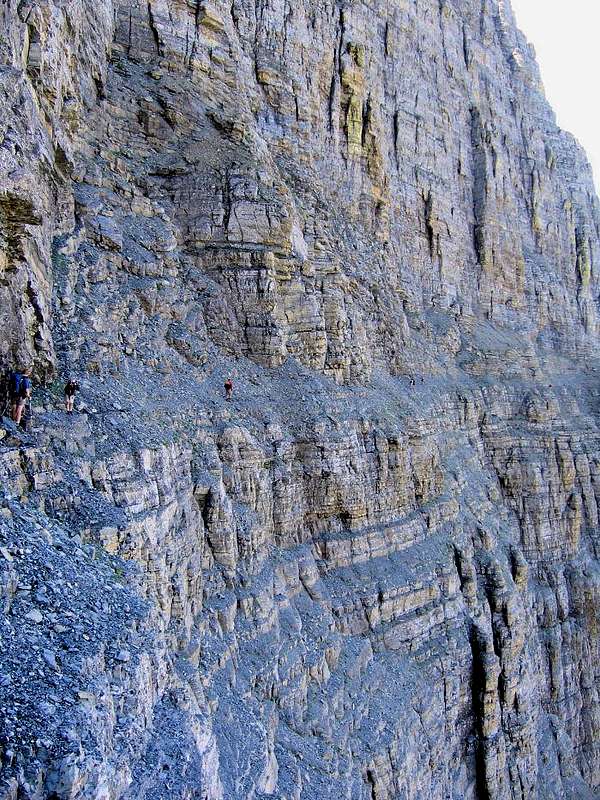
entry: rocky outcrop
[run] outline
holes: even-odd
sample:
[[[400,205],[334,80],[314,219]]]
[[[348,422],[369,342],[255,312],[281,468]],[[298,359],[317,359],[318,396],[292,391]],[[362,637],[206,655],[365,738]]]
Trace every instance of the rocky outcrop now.
[[[384,3],[125,0],[8,3],[2,8],[0,259],[3,358],[35,365],[34,430],[24,433],[6,420],[0,430],[0,572],[4,609],[0,679],[2,798],[125,800],[149,798],[372,800],[595,800],[600,784],[598,500],[600,496],[598,390],[599,209],[585,155],[553,121],[533,57],[504,0],[455,0]],[[61,412],[61,382],[68,373],[80,377],[82,391],[77,416]],[[236,385],[231,403],[221,396],[228,375]]]

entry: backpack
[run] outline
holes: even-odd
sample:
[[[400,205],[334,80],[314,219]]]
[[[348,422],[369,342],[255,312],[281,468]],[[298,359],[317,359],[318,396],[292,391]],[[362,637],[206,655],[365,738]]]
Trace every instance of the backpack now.
[[[25,399],[29,390],[31,390],[32,384],[30,379],[19,372],[12,372],[10,379],[10,392],[13,397],[17,397],[21,399]]]
[[[32,383],[30,377],[24,376],[21,380],[20,386],[19,393],[20,398],[23,399],[27,398],[28,394],[32,387]]]
[[[13,371],[10,375],[9,382],[10,394],[14,397],[21,397],[22,384],[25,377],[21,373],[17,371]]]

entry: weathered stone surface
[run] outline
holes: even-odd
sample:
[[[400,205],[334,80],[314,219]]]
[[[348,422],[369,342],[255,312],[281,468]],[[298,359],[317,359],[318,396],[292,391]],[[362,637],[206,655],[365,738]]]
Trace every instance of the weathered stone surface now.
[[[598,404],[600,214],[585,156],[569,135],[558,129],[544,97],[532,51],[516,29],[508,0],[401,0],[394,2],[91,0],[6,1],[0,12],[0,356],[35,366],[34,431],[26,434],[3,422],[0,444],[0,592],[3,612],[0,675],[1,799],[322,800],[594,800],[600,791],[599,570],[600,430]],[[71,373],[83,385],[76,416],[62,414],[61,383]],[[231,375],[236,386],[230,403],[223,398],[223,381]]]

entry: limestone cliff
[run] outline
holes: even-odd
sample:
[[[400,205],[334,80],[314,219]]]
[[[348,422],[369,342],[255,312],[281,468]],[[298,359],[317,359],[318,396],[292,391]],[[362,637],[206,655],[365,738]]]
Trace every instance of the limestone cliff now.
[[[1,800],[596,800],[600,795],[600,524],[600,328],[600,215],[589,166],[577,142],[558,128],[544,95],[532,50],[518,30],[506,0],[7,0],[0,7],[0,353],[5,364],[35,364],[34,427],[25,433],[5,419],[0,430],[0,582],[3,604],[0,650]],[[70,373],[83,385],[79,410],[72,418],[62,411],[62,385]],[[223,380],[230,375],[236,385],[231,403],[223,398]]]

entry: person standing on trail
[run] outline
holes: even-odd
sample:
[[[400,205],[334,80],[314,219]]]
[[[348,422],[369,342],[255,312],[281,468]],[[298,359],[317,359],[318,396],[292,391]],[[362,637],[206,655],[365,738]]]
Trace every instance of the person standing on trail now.
[[[78,383],[70,376],[64,388],[65,405],[66,411],[69,414],[73,413],[73,409],[74,401],[76,394],[80,388]]]
[[[11,416],[16,425],[20,425],[26,402],[31,397],[32,387],[31,376],[32,372],[31,368],[27,368],[21,372],[19,371],[14,371],[11,376],[10,383],[11,405]]]
[[[233,392],[233,381],[229,376],[224,383],[225,395],[225,400],[231,400]]]

